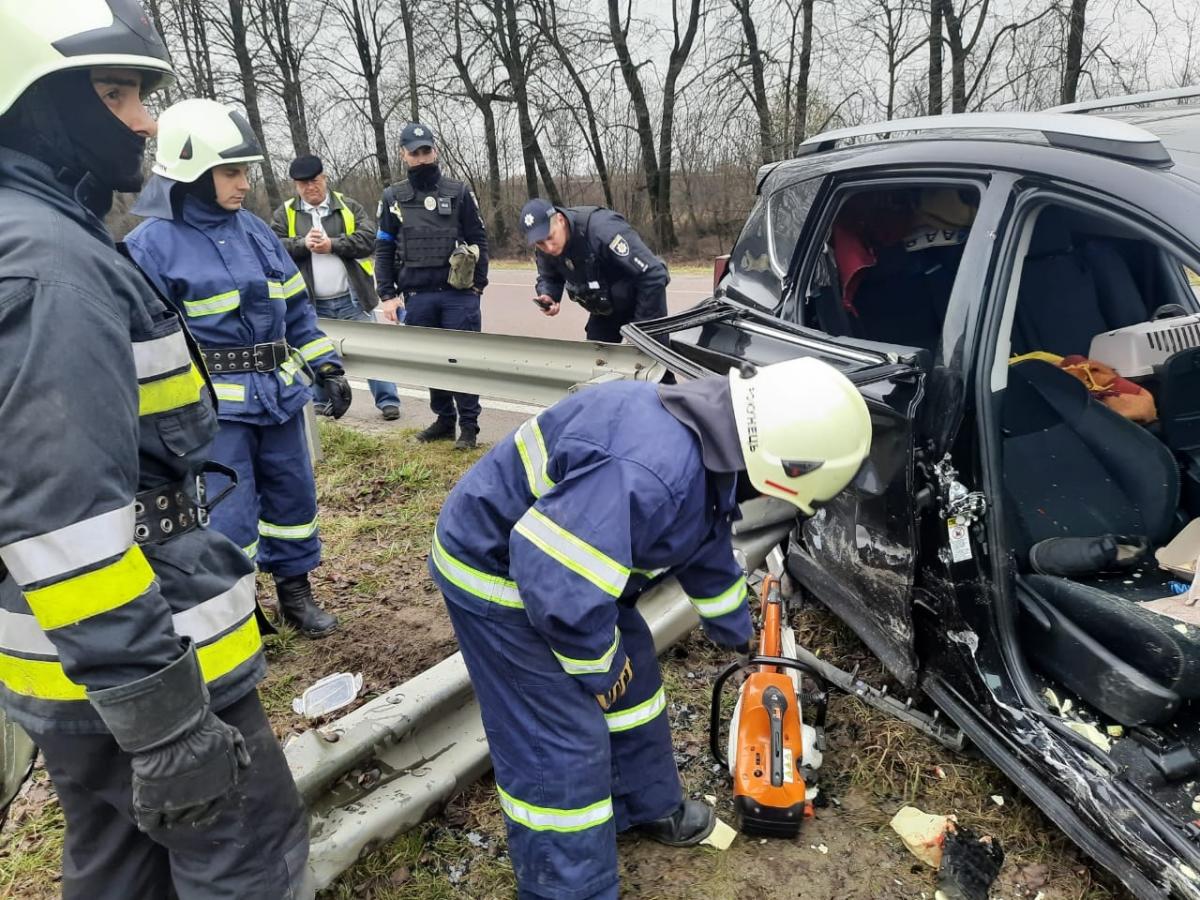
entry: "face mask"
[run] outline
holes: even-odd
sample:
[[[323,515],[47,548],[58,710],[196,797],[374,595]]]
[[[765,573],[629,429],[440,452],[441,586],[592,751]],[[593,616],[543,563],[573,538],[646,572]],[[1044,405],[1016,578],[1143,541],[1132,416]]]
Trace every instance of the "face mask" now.
[[[440,178],[440,167],[438,163],[427,163],[409,167],[408,175],[413,185],[419,189],[430,189],[435,187]]]

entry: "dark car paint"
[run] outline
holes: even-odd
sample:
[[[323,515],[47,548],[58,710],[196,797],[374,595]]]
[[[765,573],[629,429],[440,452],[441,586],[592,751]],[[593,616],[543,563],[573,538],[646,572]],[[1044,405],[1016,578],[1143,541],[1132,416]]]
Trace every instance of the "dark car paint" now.
[[[867,145],[774,165],[763,170],[759,191],[767,194],[802,179],[823,178],[798,244],[807,247],[837,186],[851,180],[956,176],[987,183],[947,314],[941,347],[933,354],[836,338],[777,319],[778,338],[764,332],[762,315],[737,304],[736,273],[721,285],[723,298],[702,305],[702,323],[686,314],[628,329],[627,337],[649,350],[646,334],[670,335],[671,350],[660,355],[688,375],[724,370],[746,359],[760,364],[793,355],[816,355],[837,365],[863,388],[878,432],[871,460],[881,474],[875,495],[847,491],[794,532],[788,559],[792,571],[845,620],[903,683],[916,684],[1066,833],[1140,898],[1200,897],[1200,847],[1105,755],[1046,713],[1030,681],[1016,637],[1015,570],[1004,538],[995,401],[989,382],[1001,307],[995,295],[1007,281],[1014,212],[1024,191],[1041,186],[1071,200],[1097,203],[1142,226],[1200,271],[1200,184],[1194,171],[1141,168],[1099,156],[1028,144],[958,140]],[[953,564],[946,549],[944,510],[946,485],[931,475],[931,466],[946,450],[966,468],[962,480],[983,488],[993,501],[971,529],[974,558]],[[811,261],[798,253],[784,282],[789,289],[806,282]],[[959,432],[957,426],[964,403],[970,403],[979,427]]]

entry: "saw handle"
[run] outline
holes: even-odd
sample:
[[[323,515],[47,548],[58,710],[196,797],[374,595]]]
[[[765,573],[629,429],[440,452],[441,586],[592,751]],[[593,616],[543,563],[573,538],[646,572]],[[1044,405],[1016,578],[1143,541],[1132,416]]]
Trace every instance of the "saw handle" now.
[[[788,706],[784,693],[772,685],[763,692],[763,703],[769,716],[770,730],[771,784],[775,787],[781,787],[784,782],[784,767],[783,752],[784,748],[783,729],[783,718]]]
[[[808,675],[820,688],[823,694],[827,689],[826,683],[817,670],[805,663],[789,658],[756,655],[751,657],[746,664],[736,661],[727,666],[718,676],[714,683],[710,711],[710,752],[723,769],[728,769],[728,761],[720,746],[720,735],[721,713],[720,702],[725,683],[736,672],[744,668],[767,665],[793,669]],[[772,724],[772,745],[776,747],[774,718]],[[819,713],[820,719],[824,719],[824,707],[822,703]],[[782,735],[777,746],[782,747]]]

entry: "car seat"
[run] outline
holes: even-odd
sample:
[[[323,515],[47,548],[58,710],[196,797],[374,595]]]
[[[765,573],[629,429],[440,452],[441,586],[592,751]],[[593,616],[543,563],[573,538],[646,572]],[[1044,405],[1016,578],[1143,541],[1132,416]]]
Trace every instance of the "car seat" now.
[[[1180,490],[1178,466],[1169,450],[1155,436],[1095,401],[1081,382],[1050,363],[1032,360],[1010,367],[1002,420],[1004,491],[1013,547],[1020,568],[1025,568],[1029,547],[1050,537],[1089,537],[1111,534],[1145,535],[1155,547],[1165,542],[1173,529]],[[1167,720],[1185,697],[1200,696],[1200,630],[1158,615],[1087,582],[1024,572],[1018,579],[1023,644],[1032,662],[1106,715],[1127,726]]]

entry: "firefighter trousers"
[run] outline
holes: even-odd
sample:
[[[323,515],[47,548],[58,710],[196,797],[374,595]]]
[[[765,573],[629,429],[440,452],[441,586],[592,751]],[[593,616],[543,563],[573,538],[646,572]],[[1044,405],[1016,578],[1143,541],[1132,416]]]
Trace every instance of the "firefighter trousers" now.
[[[482,601],[472,595],[456,592],[447,596],[450,617],[481,708],[521,900],[617,900],[616,832],[671,814],[682,801],[682,789],[674,759],[664,693],[651,633],[636,608],[620,607],[618,626],[634,674],[625,695],[606,713],[573,676],[567,674],[521,610],[500,608],[469,612]]]
[[[133,819],[130,758],[110,736],[53,733],[35,736],[66,819],[62,866],[62,892],[65,900],[233,900],[309,900],[315,893],[308,871],[308,819],[282,752],[255,691],[220,711],[217,716],[242,731],[252,761],[213,823],[202,828],[180,827],[140,832]]]

